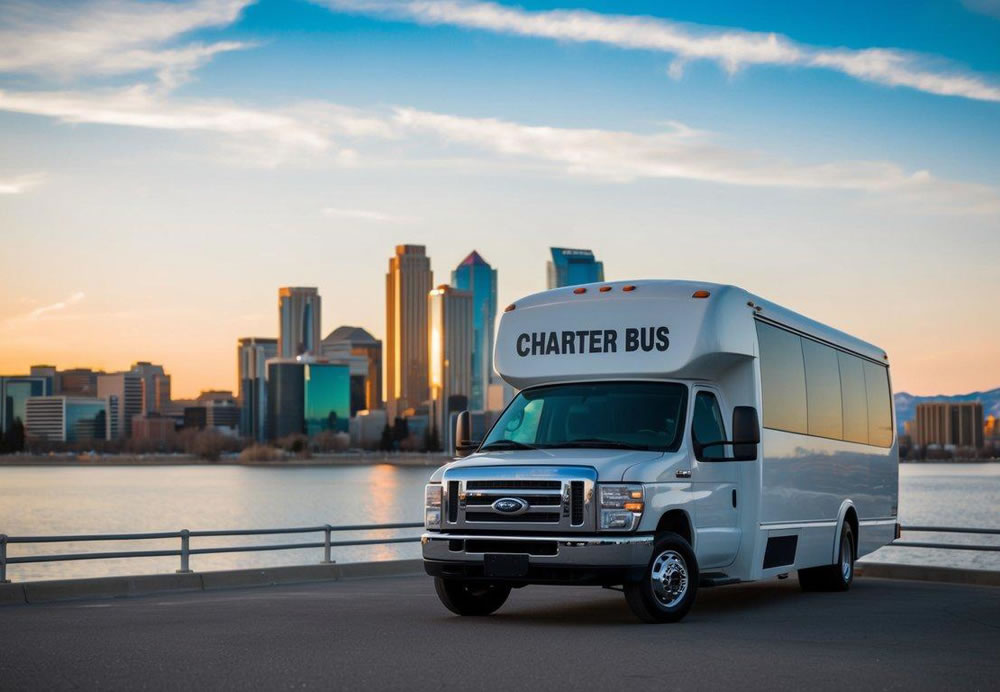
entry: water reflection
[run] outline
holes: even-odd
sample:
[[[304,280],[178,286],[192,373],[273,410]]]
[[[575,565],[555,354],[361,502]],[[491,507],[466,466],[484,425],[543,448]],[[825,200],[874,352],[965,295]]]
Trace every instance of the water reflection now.
[[[147,532],[182,529],[222,529],[406,522],[420,522],[422,489],[434,469],[382,465],[374,466],[280,468],[220,466],[163,467],[0,467],[0,533],[16,535]],[[1000,527],[1000,464],[908,464],[901,466],[899,511],[902,523],[944,525]],[[177,558],[144,558],[9,566],[10,579],[19,580],[171,572],[179,566]],[[192,568],[198,571],[311,563],[319,562],[323,552],[319,549],[192,556]],[[131,543],[11,545],[10,555],[177,548],[179,540]],[[420,557],[418,543],[336,549],[332,557],[339,562]],[[194,546],[320,541],[321,534],[196,540]],[[944,556],[952,565],[1000,568],[999,553],[965,553]],[[891,560],[928,559],[917,549],[894,548]],[[380,532],[386,536],[415,535],[419,530]],[[942,536],[940,540],[967,540],[957,536]],[[997,537],[975,537],[978,543]]]

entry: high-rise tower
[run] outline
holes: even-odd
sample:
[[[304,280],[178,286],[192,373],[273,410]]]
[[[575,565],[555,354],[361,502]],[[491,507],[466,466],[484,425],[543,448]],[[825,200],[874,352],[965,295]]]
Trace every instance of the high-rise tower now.
[[[284,358],[294,358],[300,355],[318,355],[321,338],[321,298],[316,287],[280,287],[279,292],[279,343],[278,356]]]
[[[497,309],[497,271],[480,256],[478,252],[472,251],[452,273],[452,286],[458,289],[472,294],[473,312],[473,330],[471,377],[471,389],[469,393],[469,408],[475,410],[484,410],[486,406],[487,390],[493,379],[493,353],[495,324]]]
[[[397,245],[395,254],[389,261],[389,270],[386,276],[386,366],[384,370],[387,390],[386,403],[390,420],[407,408],[418,406],[428,399],[428,332],[427,297],[433,285],[433,276],[424,245]]]

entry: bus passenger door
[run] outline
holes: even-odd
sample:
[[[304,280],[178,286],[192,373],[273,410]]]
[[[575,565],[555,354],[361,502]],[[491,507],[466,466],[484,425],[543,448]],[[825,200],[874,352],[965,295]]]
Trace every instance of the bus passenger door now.
[[[741,500],[739,492],[740,464],[733,462],[713,462],[709,459],[723,457],[730,453],[731,447],[722,445],[706,448],[699,455],[691,444],[691,478],[696,498],[694,506],[696,542],[695,549],[700,569],[704,570],[729,566],[735,559],[740,545],[741,533],[739,520]],[[694,389],[694,402],[690,435],[703,443],[730,439],[720,403],[721,394],[714,388],[699,386]]]

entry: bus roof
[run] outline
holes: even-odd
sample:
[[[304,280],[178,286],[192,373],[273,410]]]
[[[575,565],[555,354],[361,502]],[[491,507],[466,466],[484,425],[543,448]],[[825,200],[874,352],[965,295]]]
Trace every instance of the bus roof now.
[[[755,357],[754,315],[879,362],[886,362],[886,353],[876,346],[731,285],[679,280],[639,280],[635,281],[604,282],[560,288],[530,295],[515,302],[502,316],[496,344],[495,363],[501,376],[516,388],[544,382],[595,377],[672,377],[698,376],[699,365],[718,361],[718,356]]]

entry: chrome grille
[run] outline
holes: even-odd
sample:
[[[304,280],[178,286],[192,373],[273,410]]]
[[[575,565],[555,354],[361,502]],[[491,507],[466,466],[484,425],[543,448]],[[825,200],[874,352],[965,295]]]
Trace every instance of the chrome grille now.
[[[594,531],[596,513],[592,506],[597,471],[589,467],[562,467],[526,466],[521,467],[458,467],[445,471],[444,479],[446,490],[446,527],[450,529],[483,530],[495,530],[510,527],[519,531],[535,531],[564,530]],[[502,511],[495,503],[503,498],[516,501],[514,511]]]

